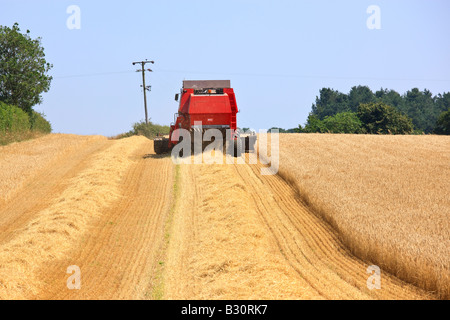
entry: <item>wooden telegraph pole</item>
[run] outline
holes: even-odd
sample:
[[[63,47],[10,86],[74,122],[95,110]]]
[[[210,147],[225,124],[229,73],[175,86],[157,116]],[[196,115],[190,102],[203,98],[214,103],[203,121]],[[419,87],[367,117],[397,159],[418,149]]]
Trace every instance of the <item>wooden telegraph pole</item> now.
[[[148,123],[148,115],[147,104],[146,93],[147,89],[149,91],[151,90],[151,86],[146,86],[145,81],[145,71],[153,72],[151,71],[153,70],[149,69],[145,70],[145,64],[149,63],[154,64],[154,61],[147,61],[147,58],[145,61],[135,62],[131,63],[134,65],[137,64],[141,64],[142,68],[142,69],[135,71],[138,72],[142,72],[142,77],[143,85],[142,85],[144,96],[145,117],[145,121],[147,125]]]

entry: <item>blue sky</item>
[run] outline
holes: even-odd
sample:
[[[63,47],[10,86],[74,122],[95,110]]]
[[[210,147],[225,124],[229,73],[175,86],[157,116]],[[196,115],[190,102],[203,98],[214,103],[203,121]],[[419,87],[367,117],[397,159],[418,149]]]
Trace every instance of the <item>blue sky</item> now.
[[[146,81],[153,89],[147,96],[150,119],[155,123],[169,124],[178,108],[173,95],[178,92],[184,79],[229,79],[235,90],[239,109],[238,126],[259,129],[267,129],[273,126],[292,128],[305,123],[312,104],[322,87],[329,87],[347,93],[354,85],[367,85],[374,91],[382,87],[396,90],[402,94],[411,88],[428,89],[434,94],[450,91],[450,0],[389,1],[371,0],[338,1],[332,0],[298,1],[232,0],[224,1],[202,0],[180,1],[64,1],[0,0],[0,25],[12,26],[17,21],[22,31],[30,30],[32,38],[41,37],[47,60],[54,66],[50,73],[54,78],[49,92],[42,95],[45,101],[34,109],[44,112],[52,124],[54,132],[82,134],[99,134],[110,136],[128,131],[133,123],[144,119],[143,95],[141,90],[142,78],[131,62],[148,59],[156,61],[154,65],[147,65],[155,72],[146,74]],[[381,29],[370,30],[365,23],[371,15],[365,12],[370,5],[377,5],[381,11]],[[65,24],[70,15],[66,11],[71,4],[80,7],[81,29],[69,30]]]

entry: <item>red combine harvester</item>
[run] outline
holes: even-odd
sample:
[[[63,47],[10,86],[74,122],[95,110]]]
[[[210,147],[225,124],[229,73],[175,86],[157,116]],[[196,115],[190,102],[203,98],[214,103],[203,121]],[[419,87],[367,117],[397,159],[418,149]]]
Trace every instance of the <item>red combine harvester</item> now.
[[[171,124],[169,138],[156,138],[154,141],[154,149],[156,154],[160,154],[168,152],[177,144],[182,141],[182,137],[176,129],[185,129],[190,133],[192,149],[194,149],[194,144],[201,143],[203,151],[205,145],[204,141],[197,141],[199,136],[203,137],[203,134],[209,129],[217,129],[222,133],[223,143],[227,153],[239,157],[243,151],[254,151],[254,147],[256,140],[256,136],[254,133],[250,135],[242,135],[237,125],[236,115],[238,112],[234,90],[231,88],[229,80],[203,80],[199,81],[185,80],[181,92],[181,100],[179,94],[175,94],[175,100],[179,102],[178,113],[175,114],[175,122]]]

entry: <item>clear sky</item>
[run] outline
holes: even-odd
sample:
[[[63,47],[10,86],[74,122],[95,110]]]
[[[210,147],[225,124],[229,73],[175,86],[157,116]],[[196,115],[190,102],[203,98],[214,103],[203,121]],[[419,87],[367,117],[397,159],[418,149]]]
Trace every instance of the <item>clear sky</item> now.
[[[52,124],[54,132],[82,134],[99,134],[110,136],[130,130],[133,123],[144,119],[144,113],[141,75],[131,63],[146,59],[155,61],[155,65],[146,65],[155,72],[146,74],[146,79],[152,90],[147,97],[151,122],[169,125],[178,108],[173,95],[179,91],[184,79],[229,79],[235,91],[239,109],[238,126],[259,129],[267,129],[274,126],[292,128],[304,123],[321,88],[328,87],[347,93],[354,85],[367,85],[374,91],[383,88],[393,89],[402,94],[411,88],[428,89],[434,94],[450,91],[450,1],[446,0],[369,0],[307,0],[237,0],[217,1],[213,0],[167,1],[72,1],[0,0],[0,25],[11,26],[16,21],[23,32],[29,29],[33,38],[41,37],[47,60],[54,65],[50,73],[54,78],[49,92],[42,95],[45,101],[34,109],[44,112]],[[77,5],[80,9],[80,29],[69,29],[67,7]],[[368,29],[367,22],[374,12],[366,13],[371,4],[380,8],[379,18],[381,29]]]

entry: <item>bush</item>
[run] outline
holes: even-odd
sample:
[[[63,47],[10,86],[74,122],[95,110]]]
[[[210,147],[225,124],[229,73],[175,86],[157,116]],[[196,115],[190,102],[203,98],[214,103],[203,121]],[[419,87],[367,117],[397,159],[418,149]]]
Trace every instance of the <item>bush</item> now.
[[[50,122],[48,121],[44,118],[44,114],[33,111],[30,119],[31,124],[31,128],[33,131],[37,131],[43,133],[50,133],[52,130]]]
[[[42,134],[46,134],[51,132],[51,126],[49,122],[45,120],[43,114],[32,111],[31,116],[20,108],[0,102],[0,145],[5,145],[13,142],[17,142],[30,139],[35,138]]]
[[[379,134],[418,134],[422,131],[414,131],[414,127],[411,119],[394,108],[383,103],[370,103],[368,104],[359,104],[357,113],[351,112],[344,112],[338,113],[333,116],[327,116],[322,120],[312,112],[308,117],[306,126],[301,131],[307,133],[352,133],[356,134],[360,133]]]
[[[330,116],[326,117],[323,121],[323,126],[326,131],[332,133],[363,133],[363,124],[356,114],[352,112],[343,112],[337,114],[334,116]]]
[[[373,134],[411,134],[415,130],[411,119],[407,116],[401,113],[394,108],[383,103],[377,102],[379,103],[359,104],[357,114],[367,132]]]
[[[21,109],[17,107],[0,102],[0,133],[15,133],[30,130],[30,120],[28,114]]]
[[[170,127],[168,126],[163,126],[151,123],[150,121],[148,124],[143,121],[134,124],[132,130],[124,134],[118,136],[121,138],[129,137],[135,135],[141,135],[146,137],[150,139],[152,139],[159,135],[168,135],[170,131]]]
[[[317,132],[322,133],[364,133],[363,124],[358,117],[356,113],[350,112],[343,112],[337,114],[333,116],[327,116],[321,121],[316,115],[310,114],[307,121],[307,125],[303,129],[299,127],[301,132],[309,133],[313,133]]]
[[[318,116],[317,116],[312,113],[310,113],[307,120],[307,124],[305,126],[302,130],[302,132],[307,133],[321,133],[326,132],[324,126],[323,121],[320,120]]]

